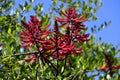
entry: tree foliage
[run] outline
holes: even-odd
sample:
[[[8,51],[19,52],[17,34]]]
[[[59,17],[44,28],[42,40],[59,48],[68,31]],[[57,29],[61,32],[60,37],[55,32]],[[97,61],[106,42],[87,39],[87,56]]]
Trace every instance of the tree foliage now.
[[[90,27],[83,22],[88,21],[97,21],[97,17],[96,14],[102,5],[102,1],[98,0],[51,0],[51,4],[50,4],[47,12],[44,12],[44,3],[35,4],[36,1],[32,0],[27,0],[22,4],[18,2],[18,6],[16,8],[16,1],[12,0],[0,0],[0,79],[7,80],[44,80],[49,79],[54,80],[84,80],[82,79],[88,80],[92,80],[96,78],[105,80],[108,79],[112,80],[116,79],[116,80],[120,79],[120,74],[119,72],[120,64],[118,55],[120,50],[116,48],[113,44],[104,43],[101,39],[96,39],[93,32],[99,32],[104,26],[108,26],[112,21],[105,22],[99,27],[95,26],[91,27],[91,31],[89,34],[85,34]],[[30,14],[33,13],[35,14],[29,16],[26,14]]]

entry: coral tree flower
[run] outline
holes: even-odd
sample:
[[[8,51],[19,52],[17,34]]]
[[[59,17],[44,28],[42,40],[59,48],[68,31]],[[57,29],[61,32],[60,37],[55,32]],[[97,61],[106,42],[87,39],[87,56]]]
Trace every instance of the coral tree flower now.
[[[56,20],[60,22],[66,22],[64,23],[75,22],[84,22],[88,19],[84,19],[84,16],[83,15],[81,16],[77,14],[75,8],[69,8],[68,10],[64,12],[62,11],[61,10],[61,14],[65,16],[65,18],[56,17]]]
[[[3,45],[0,41],[0,50],[2,50]]]
[[[73,51],[75,47],[75,45],[74,44],[70,45],[66,44],[69,42],[67,42],[63,39],[59,38],[57,42],[57,44],[58,42],[57,47],[56,44],[53,45],[56,46],[55,48],[57,49],[52,50],[51,55],[55,57],[55,58],[62,59],[64,58],[62,57],[64,57],[71,54]],[[57,55],[58,53],[58,57]]]
[[[21,46],[25,47],[26,46],[30,46],[36,43],[37,42],[41,42],[45,39],[43,38],[46,38],[50,32],[48,31],[50,30],[45,30],[43,29],[49,27],[49,25],[45,26],[41,26],[41,20],[39,21],[36,16],[30,16],[30,21],[27,23],[23,21],[21,21],[22,25],[25,29],[26,30],[21,31],[19,35],[22,40],[21,43],[20,41]]]
[[[1,44],[0,42],[0,47],[3,46],[2,42]]]
[[[30,55],[29,59],[28,57],[25,57],[23,60],[27,61],[31,61],[32,63],[35,62],[38,57],[38,53],[29,53]]]
[[[68,10],[64,12],[62,11],[61,10],[61,14],[65,16],[65,18],[57,17],[56,18],[57,21],[62,23],[61,24],[61,25],[58,26],[60,27],[66,25],[66,27],[67,31],[66,29],[67,32],[65,33],[69,35],[70,33],[72,37],[72,40],[75,40],[76,42],[76,40],[80,42],[83,42],[89,40],[89,38],[88,40],[89,34],[84,34],[86,33],[80,34],[78,33],[82,30],[84,30],[84,26],[86,26],[82,23],[84,22],[88,20],[89,19],[87,19],[82,15],[77,14],[76,10],[74,9],[76,8],[69,8]],[[71,34],[70,32],[71,29]]]
[[[113,60],[112,55],[109,54],[105,52],[103,52],[105,58],[105,62],[106,64],[102,66],[98,67],[101,69],[108,71],[109,70],[116,69],[120,69],[120,65],[114,66],[113,65],[114,61]]]
[[[87,38],[89,37],[89,34],[85,34],[85,33],[80,34],[80,31],[85,29],[82,27],[84,26],[82,22],[85,22],[87,19],[86,20],[82,14],[81,16],[77,14],[75,8],[69,8],[68,10],[64,12],[62,10],[61,13],[62,14],[65,16],[63,18],[59,17],[56,17],[56,19],[54,28],[53,32],[54,30],[54,34],[52,39],[53,43],[53,45],[52,45],[54,49],[51,51],[51,55],[52,55],[56,58],[62,59],[66,56],[72,54],[81,54],[82,50],[82,49],[81,45],[80,47],[76,47],[75,42],[81,42],[81,43],[88,40]],[[62,33],[59,31],[61,27],[64,27],[65,29],[65,33]],[[58,22],[60,22],[60,25],[58,25]]]
[[[110,67],[107,65],[102,65],[104,66],[100,66],[99,68],[107,71],[110,70]],[[116,65],[118,66],[112,66],[111,69],[116,69],[120,69],[120,65]]]

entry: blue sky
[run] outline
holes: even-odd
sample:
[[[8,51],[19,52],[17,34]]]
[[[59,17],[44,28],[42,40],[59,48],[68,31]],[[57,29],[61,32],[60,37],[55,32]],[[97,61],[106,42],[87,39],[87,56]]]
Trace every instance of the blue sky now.
[[[119,46],[120,48],[120,40],[119,36],[120,32],[119,29],[120,31],[120,26],[119,22],[120,23],[119,19],[120,17],[119,18],[120,11],[119,6],[120,8],[119,4],[120,6],[120,0],[102,0],[103,4],[103,5],[98,11],[96,15],[97,15],[98,19],[98,20],[94,22],[92,21],[88,24],[87,25],[91,27],[95,26],[93,25],[101,26],[99,25],[105,21],[110,21],[111,19],[112,23],[110,26],[109,26],[100,31],[101,32],[95,33],[95,35],[97,38],[102,37],[102,41],[105,42],[114,44],[115,46]],[[50,6],[50,1],[52,0],[47,0],[47,2],[44,0],[35,0],[34,4],[37,4],[39,2],[44,3],[44,7],[43,10],[46,11],[47,11],[48,7],[49,4]],[[19,3],[23,4],[23,1],[28,1],[26,0],[19,0]],[[33,15],[34,13],[32,12],[28,14],[25,15],[29,16],[27,15]],[[18,4],[17,0],[16,1],[17,5]]]
[[[94,23],[99,24],[103,22],[103,21],[107,21],[111,20],[112,22],[112,24],[108,27],[103,29],[103,30],[96,34],[96,37],[102,37],[102,40],[105,42],[112,43],[116,46],[118,46],[118,44],[120,48],[120,24],[119,25],[120,21],[119,18],[120,20],[119,14],[120,16],[120,8],[119,10],[120,6],[120,0],[103,0],[103,5],[97,13],[98,19],[99,20]]]

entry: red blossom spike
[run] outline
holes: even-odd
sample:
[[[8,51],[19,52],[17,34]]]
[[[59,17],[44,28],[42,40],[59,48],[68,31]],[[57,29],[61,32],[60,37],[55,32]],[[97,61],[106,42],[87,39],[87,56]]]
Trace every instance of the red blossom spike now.
[[[84,15],[79,15],[78,19],[84,19]]]
[[[62,11],[60,11],[60,13],[67,17],[68,17],[68,14],[67,14]]]
[[[120,69],[120,65],[115,66],[117,65],[113,66],[113,64],[114,62],[111,55],[105,52],[103,52],[103,53],[105,57],[105,63],[107,63],[103,66],[101,66],[98,68],[108,71],[109,70],[116,69]]]
[[[107,71],[110,70],[110,66],[108,65],[102,65],[104,66],[100,66],[99,68]],[[116,66],[112,66],[111,69],[120,69],[120,65]]]
[[[41,42],[41,40],[42,40],[48,36],[50,32],[49,30],[44,31],[46,30],[44,29],[43,31],[43,27],[43,26],[38,25],[38,22],[40,25],[41,21],[38,20],[36,16],[31,16],[30,19],[31,20],[27,23],[23,22],[25,21],[21,21],[22,23],[22,27],[23,25],[26,29],[22,31],[21,32],[19,35],[22,40],[21,45],[24,46],[28,46],[38,43],[36,42]],[[44,27],[46,28],[49,28],[47,27],[51,25],[49,25],[45,26]]]
[[[78,18],[74,19],[71,19],[72,21],[77,22],[85,22],[89,19],[84,19],[82,20]]]
[[[28,28],[30,26],[28,24],[23,21],[21,21],[23,27]]]
[[[56,20],[60,22],[68,22],[68,20],[69,19],[65,18],[56,17]]]
[[[41,29],[44,29],[49,27],[51,25],[49,24],[45,26],[41,26]]]
[[[108,65],[102,65],[104,66],[100,66],[99,68],[107,71],[110,69]]]
[[[120,65],[116,66],[112,66],[113,69],[120,69]]]
[[[0,42],[0,47],[3,46],[2,42],[1,44]]]
[[[67,14],[71,14],[67,17],[74,18],[76,14],[76,12],[75,8],[69,8],[67,12]]]
[[[60,22],[65,22],[66,24],[72,22],[73,23],[74,22],[78,22],[79,23],[87,21],[89,19],[85,19],[84,16],[85,15],[81,15],[77,16],[78,14],[76,12],[75,8],[69,8],[68,10],[64,12],[62,10],[61,13],[62,14],[66,17],[64,18],[56,17],[56,20]]]
[[[22,60],[29,61],[33,62],[31,63],[35,62],[36,59],[38,59],[38,54],[36,53],[30,53],[30,58],[27,57]]]
[[[37,23],[38,21],[37,17],[35,16],[30,16],[30,19],[32,23]]]

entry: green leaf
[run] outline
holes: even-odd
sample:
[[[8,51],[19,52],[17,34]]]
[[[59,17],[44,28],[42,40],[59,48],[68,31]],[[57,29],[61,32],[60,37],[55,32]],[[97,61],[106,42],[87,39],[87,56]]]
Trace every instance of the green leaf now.
[[[96,13],[97,11],[96,7],[95,9],[94,7],[93,12]]]
[[[23,5],[21,4],[19,4],[20,9],[23,10]]]
[[[42,20],[42,24],[43,26],[48,24],[49,20],[48,14],[46,13],[43,18]]]
[[[52,0],[52,4],[55,6],[57,2],[57,0]]]
[[[0,23],[6,19],[6,16],[0,16]]]
[[[93,2],[93,0],[89,0],[89,4],[92,4]]]
[[[61,3],[60,8],[63,8],[64,6],[64,4],[62,4]]]
[[[110,26],[112,23],[112,21],[109,21],[107,24],[107,26]]]
[[[31,10],[32,9],[32,5],[31,4],[26,7],[27,10]]]
[[[70,4],[74,1],[71,0],[67,0],[68,4]]]
[[[26,0],[24,5],[25,9],[28,5],[28,2]]]
[[[78,0],[78,6],[81,7],[81,3],[80,0]]]
[[[11,34],[11,28],[8,28],[8,34]]]
[[[92,17],[93,20],[97,20],[97,17],[95,16]]]
[[[95,5],[97,6],[98,2],[97,0],[94,0]]]
[[[30,2],[34,2],[34,0],[30,0]]]

